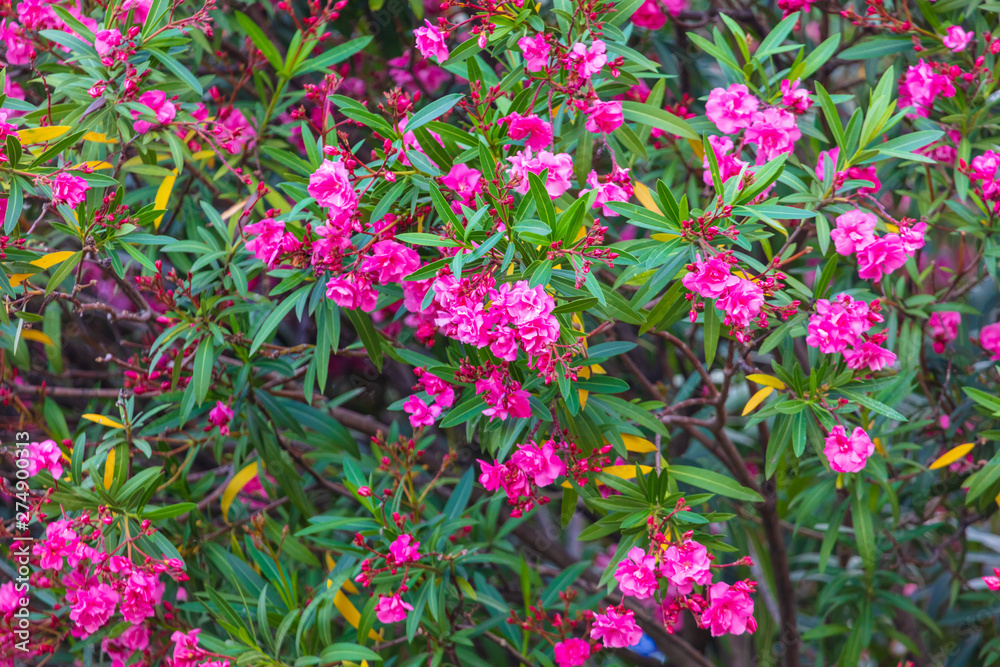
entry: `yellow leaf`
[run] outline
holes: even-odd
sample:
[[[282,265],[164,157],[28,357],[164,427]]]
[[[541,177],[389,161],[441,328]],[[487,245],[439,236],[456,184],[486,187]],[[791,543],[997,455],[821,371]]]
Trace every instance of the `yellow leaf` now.
[[[635,476],[635,465],[614,465],[612,466],[603,467],[600,471],[623,479],[633,479]],[[650,466],[641,465],[640,469],[643,474],[647,474],[654,469]]]
[[[105,466],[103,483],[106,490],[110,490],[113,482],[114,476],[115,461],[116,457],[114,447],[108,453]]]
[[[98,424],[114,428],[125,429],[124,425],[114,420],[102,415],[89,413],[82,415],[82,418]]]
[[[224,518],[228,521],[228,511],[233,501],[237,495],[252,479],[258,475],[258,462],[254,461],[235,474],[228,484],[222,496],[220,503],[220,508]]]
[[[930,470],[936,470],[947,466],[959,460],[971,451],[974,447],[974,443],[964,443],[953,448],[935,460],[929,467]]]
[[[9,278],[10,285],[13,287],[19,286],[23,281],[36,274],[12,274]]]
[[[844,478],[843,474],[838,474],[836,481],[836,489],[842,489],[844,486]]]
[[[743,416],[747,415],[760,405],[770,394],[774,392],[774,387],[767,386],[761,389],[752,396],[744,407],[742,414]]]
[[[194,153],[191,157],[193,161],[198,161],[207,159],[211,158],[215,156],[215,152],[211,150],[203,150]]]
[[[16,132],[18,138],[21,144],[25,145],[39,143],[43,143],[59,137],[73,129],[69,126],[49,126],[44,127],[24,129]]]
[[[73,251],[60,251],[58,252],[49,253],[31,262],[32,265],[37,266],[43,269],[47,269],[60,263],[71,257],[75,254]]]
[[[668,233],[657,233],[651,235],[651,239],[667,242],[675,240],[682,237],[680,234]]]
[[[245,199],[240,201],[233,205],[221,214],[221,217],[224,221],[227,220],[235,214],[240,212],[248,201],[249,200]]]
[[[43,343],[47,345],[54,346],[53,342],[49,336],[42,332],[34,330],[22,330],[21,335],[22,339],[31,340]]]
[[[165,177],[161,183],[157,191],[154,202],[154,206],[156,210],[166,210],[168,205],[172,190],[177,178],[177,169],[174,169],[174,175]],[[157,230],[165,214],[162,214],[154,220],[154,226]]]
[[[656,445],[650,441],[631,434],[623,434],[620,435],[624,441],[625,447],[627,451],[638,453],[649,453],[658,451]]]
[[[634,186],[634,193],[636,197],[645,208],[658,214],[662,214],[662,213],[651,195],[649,188],[644,184],[638,181],[635,181]]]
[[[746,376],[746,379],[755,383],[781,390],[785,389],[786,385],[779,379],[774,377],[763,374],[751,374]]]
[[[889,232],[894,233],[898,233],[899,229],[897,225],[889,223],[886,223],[886,227]]]
[[[104,133],[89,132],[83,136],[83,140],[98,143],[113,144],[118,143],[118,140],[113,138],[108,138]]]
[[[114,167],[113,165],[106,161],[89,161],[87,162],[81,163],[78,167],[86,166],[93,170],[109,169]]]
[[[888,454],[878,437],[871,439],[877,451],[884,457],[888,457]]]
[[[996,504],[997,502],[998,507],[1000,507],[1000,495],[999,493],[995,499]]]

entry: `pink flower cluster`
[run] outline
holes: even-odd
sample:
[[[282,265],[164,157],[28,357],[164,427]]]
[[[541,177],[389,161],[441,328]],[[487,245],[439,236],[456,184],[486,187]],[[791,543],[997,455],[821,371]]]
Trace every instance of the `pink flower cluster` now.
[[[132,109],[131,114],[134,120],[133,129],[139,134],[144,134],[157,127],[171,123],[176,118],[176,107],[171,100],[168,100],[166,93],[159,90],[151,90],[141,94],[136,101],[150,109],[155,116],[156,123],[146,120],[141,120],[142,114]]]
[[[958,337],[958,328],[961,322],[961,316],[959,312],[950,311],[948,312],[935,312],[931,314],[928,323],[931,329],[931,334],[933,338],[933,349],[938,354],[942,354],[947,344]]]
[[[856,370],[866,369],[874,373],[892,365],[896,359],[896,354],[878,345],[885,340],[884,333],[870,335],[866,333],[873,325],[884,320],[879,313],[881,304],[876,300],[870,305],[863,301],[856,300],[842,292],[833,302],[820,298],[816,303],[816,312],[810,317],[806,340],[807,344],[818,349],[825,354],[842,352],[849,368]]]
[[[731,586],[723,582],[712,585],[712,558],[704,546],[692,540],[691,531],[683,536],[681,542],[651,549],[649,553],[639,547],[633,547],[618,565],[614,575],[622,595],[643,599],[652,598],[661,588],[665,594],[661,614],[669,632],[673,630],[682,609],[688,609],[694,614],[700,626],[711,629],[712,635],[753,633],[757,626],[753,615],[754,605],[750,595],[754,590],[755,582],[740,582]],[[612,612],[610,607],[605,615],[596,615],[592,639],[603,639],[607,646],[622,648],[636,644],[642,634],[630,616]],[[709,600],[694,592],[695,586],[705,587]]]
[[[692,292],[707,299],[716,299],[715,307],[725,312],[725,323],[733,328],[734,334],[739,338],[744,337],[744,331],[754,318],[761,314],[765,301],[764,291],[756,281],[732,275],[731,268],[736,260],[730,255],[718,255],[702,261],[699,254],[698,260],[687,267],[689,271],[682,279],[683,285]]]
[[[515,181],[514,191],[522,195],[527,193],[530,187],[528,176],[529,172],[539,177],[543,171],[547,170],[547,177],[544,184],[547,192],[551,198],[555,199],[561,196],[569,189],[573,175],[573,162],[571,156],[565,153],[556,154],[543,150],[535,154],[527,147],[525,150],[508,157],[507,161],[512,165],[506,171]]]
[[[453,387],[442,379],[428,372],[423,368],[415,368],[414,372],[419,380],[414,390],[423,389],[433,399],[430,404],[418,395],[414,394],[407,399],[403,406],[403,410],[410,415],[409,420],[414,428],[432,425],[443,409],[447,409],[454,404],[455,396]]]
[[[505,464],[499,464],[495,458],[492,464],[478,459],[481,471],[479,480],[486,490],[495,491],[502,488],[507,495],[509,503],[515,507],[511,516],[519,516],[530,511],[536,503],[543,504],[549,499],[537,497],[537,489],[551,485],[558,477],[566,474],[566,464],[557,452],[555,442],[550,439],[540,446],[533,441],[518,446],[517,450]]]
[[[86,199],[86,192],[91,188],[85,179],[64,171],[57,174],[52,182],[52,199],[53,203],[60,205],[64,204],[74,208]]]
[[[993,203],[993,212],[1000,212],[1000,154],[988,149],[984,154],[973,158],[971,162],[971,167],[968,171],[970,179],[977,182],[984,199]],[[965,166],[965,162],[960,162],[960,166]]]
[[[760,165],[794,149],[795,142],[802,136],[797,126],[796,114],[804,113],[811,104],[808,91],[798,88],[798,80],[792,82],[785,80],[782,85],[784,107],[771,107],[760,110],[761,103],[744,84],[731,84],[727,89],[719,88],[713,89],[706,104],[706,115],[723,134],[732,134],[744,129],[744,142],[756,146],[756,164]],[[724,155],[733,149],[721,143],[717,149],[714,143],[712,148],[718,153],[721,147]]]
[[[594,208],[600,207],[604,216],[618,215],[605,204],[612,202],[626,202],[635,192],[628,174],[629,168],[623,169],[614,165],[611,173],[606,176],[603,181],[596,171],[592,170],[588,176],[587,183],[591,188],[580,191],[581,197],[593,190],[597,193],[593,204]]]
[[[32,442],[28,445],[27,452],[28,461],[27,472],[29,476],[35,476],[43,470],[48,470],[52,475],[54,479],[58,480],[62,477],[63,471],[62,459],[63,455],[61,449],[55,441],[50,439],[40,442]]]
[[[858,262],[859,275],[862,279],[878,281],[884,276],[902,267],[923,245],[927,223],[917,223],[911,226],[904,223],[900,224],[898,233],[892,232],[880,237],[875,234],[876,218],[874,214],[856,209],[838,216],[836,220],[836,228],[831,231],[831,238],[834,242],[836,251],[843,256],[855,255]]]
[[[996,323],[984,326],[980,330],[980,345],[987,351],[991,353],[991,360],[1000,360],[1000,323]]]
[[[937,65],[928,63],[921,59],[918,64],[909,67],[899,83],[899,107],[913,107],[917,116],[928,117],[938,96],[949,98],[955,96],[956,90],[952,80],[951,68],[946,65]],[[941,71],[935,71],[935,67]]]
[[[832,469],[839,473],[849,473],[858,472],[865,468],[867,460],[874,452],[875,446],[865,430],[859,427],[854,428],[853,432],[848,436],[846,429],[841,424],[832,428],[825,439],[824,453]]]

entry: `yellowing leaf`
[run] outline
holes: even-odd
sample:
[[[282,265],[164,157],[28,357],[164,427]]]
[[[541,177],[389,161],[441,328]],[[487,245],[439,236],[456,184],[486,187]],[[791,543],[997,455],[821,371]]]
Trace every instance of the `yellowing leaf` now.
[[[995,499],[996,504],[997,502],[998,507],[1000,507],[1000,495],[999,493]]]
[[[774,377],[763,374],[751,374],[746,376],[746,379],[755,383],[781,390],[785,389],[786,385],[779,379]]]
[[[25,280],[36,274],[12,274],[9,278],[10,285],[13,287],[19,286]]]
[[[770,394],[774,392],[774,387],[767,386],[761,389],[754,394],[749,400],[745,406],[742,413],[743,417],[747,415],[760,405]]]
[[[705,155],[704,146],[701,141],[691,139],[687,139],[688,142],[692,149],[700,160],[704,160]]]
[[[47,126],[49,127],[30,128],[17,131],[16,134],[21,144],[25,145],[46,142],[64,135],[72,129],[70,126]]]
[[[86,166],[93,170],[109,169],[114,167],[113,165],[106,161],[89,161],[87,162],[81,163],[78,167]]]
[[[211,158],[215,156],[215,152],[211,150],[204,150],[193,153],[191,157],[193,161],[199,161]]]
[[[118,143],[118,140],[114,138],[108,138],[104,133],[89,132],[83,136],[83,140],[98,143],[113,144]]]
[[[60,251],[58,252],[49,253],[31,262],[32,265],[37,266],[43,269],[47,269],[60,263],[71,257],[75,254],[73,251]]]
[[[221,214],[221,217],[224,221],[227,220],[235,214],[241,211],[246,204],[248,200],[244,199],[234,204]]]
[[[889,232],[894,233],[898,233],[899,229],[897,225],[889,223],[886,223],[886,227]]]
[[[352,594],[358,594],[358,589],[349,578],[344,583],[341,590],[337,591],[334,597],[334,604],[344,618],[357,630],[361,619],[360,613],[353,604],[343,592],[345,590]],[[376,632],[371,628],[368,633],[369,638],[375,641],[382,641],[383,637],[382,631]],[[325,556],[326,564],[331,572],[336,567],[336,563],[328,551]],[[332,587],[332,580],[328,578],[326,582],[328,588]]]
[[[947,466],[957,461],[962,458],[974,448],[974,443],[964,443],[953,448],[935,460],[929,467],[930,470],[936,470]]]
[[[110,490],[113,482],[114,476],[115,461],[116,457],[115,450],[113,447],[108,453],[105,466],[103,483],[106,490]]]
[[[888,454],[878,437],[872,439],[873,444],[880,455],[884,457],[888,457]]]
[[[596,364],[591,366],[582,368],[578,373],[578,376],[588,380],[593,374],[606,374],[605,370],[599,365]],[[578,391],[581,405],[581,409],[585,408],[589,394],[589,390],[580,389]],[[586,350],[586,339],[584,339],[584,347]]]
[[[165,177],[161,183],[157,191],[154,202],[154,206],[156,210],[166,210],[168,205],[172,190],[177,178],[177,170],[174,168],[174,175]],[[165,214],[162,214],[154,220],[154,226],[157,230]]]
[[[54,346],[54,344],[50,337],[44,333],[39,331],[28,329],[30,330],[22,330],[21,335],[22,339],[30,340],[43,343],[47,345]]]
[[[627,451],[638,453],[649,453],[658,451],[656,445],[650,441],[631,434],[621,434],[623,440]]]
[[[228,484],[222,496],[220,503],[220,508],[224,518],[228,521],[228,511],[233,501],[237,495],[252,479],[258,475],[258,462],[254,461],[235,474]]]
[[[842,489],[844,486],[844,478],[843,474],[838,474],[836,481],[836,489]]]
[[[626,480],[635,478],[635,465],[614,465],[602,468],[601,472],[603,472]],[[641,465],[640,470],[645,475],[654,469],[650,466]]]
[[[82,415],[82,418],[101,425],[121,429],[125,429],[124,425],[112,419],[102,415],[89,413]]]
[[[638,181],[634,181],[634,193],[636,197],[645,208],[658,214],[663,214],[653,199],[653,198],[648,187],[644,184]]]
[[[651,239],[667,242],[675,240],[682,237],[680,234],[668,233],[657,233],[651,235]]]

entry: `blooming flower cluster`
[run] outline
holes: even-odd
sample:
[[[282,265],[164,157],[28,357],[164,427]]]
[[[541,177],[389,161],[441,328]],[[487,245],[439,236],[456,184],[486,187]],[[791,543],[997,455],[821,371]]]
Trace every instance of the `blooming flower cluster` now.
[[[831,238],[834,242],[836,251],[843,256],[855,255],[858,263],[859,275],[862,279],[878,282],[885,275],[889,274],[902,267],[924,244],[924,237],[927,225],[921,222],[910,226],[905,219],[901,222],[898,232],[891,232],[881,237],[875,234],[876,215],[857,209],[836,217],[836,229],[831,231]]]
[[[732,135],[743,129],[743,142],[756,147],[756,164],[760,165],[792,150],[801,133],[797,126],[796,115],[805,112],[811,104],[808,92],[798,87],[798,81],[785,80],[782,84],[782,106],[761,109],[761,103],[744,84],[731,84],[727,89],[719,88],[713,89],[706,104],[706,115],[724,135]],[[728,154],[732,149],[731,143],[727,145],[712,146],[717,153]],[[732,163],[727,170],[732,173]],[[737,154],[734,158],[740,165]]]
[[[867,460],[875,451],[875,445],[864,429],[856,427],[849,436],[844,426],[838,425],[831,429],[825,440],[824,454],[833,470],[840,473],[849,473],[858,472],[865,468]]]
[[[885,332],[870,334],[866,333],[875,324],[882,322],[884,318],[880,315],[881,305],[877,299],[870,304],[856,299],[843,292],[832,301],[820,298],[816,303],[816,312],[810,316],[806,343],[826,354],[842,353],[849,368],[856,370],[879,371],[893,364],[897,358],[893,352],[880,346],[885,340]]]

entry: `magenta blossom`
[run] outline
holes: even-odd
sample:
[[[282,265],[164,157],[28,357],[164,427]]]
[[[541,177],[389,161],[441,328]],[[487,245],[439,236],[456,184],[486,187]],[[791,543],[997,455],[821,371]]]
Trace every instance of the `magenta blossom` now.
[[[86,192],[91,188],[86,180],[78,176],[65,172],[60,172],[54,179],[52,183],[52,199],[55,204],[65,204],[74,208],[84,201],[86,197]]]
[[[980,344],[984,349],[992,354],[991,360],[1000,360],[1000,323],[996,323],[984,326],[980,330]]]
[[[402,534],[394,540],[389,549],[391,555],[397,565],[420,560],[420,555],[419,550],[420,542],[415,541],[411,535],[407,534]]]
[[[380,596],[376,606],[376,615],[379,621],[383,623],[393,623],[405,620],[407,616],[407,612],[413,609],[411,605],[402,600],[398,593],[391,596]]]
[[[754,590],[755,583],[740,581],[731,586],[724,582],[713,584],[709,590],[709,606],[702,614],[701,619],[702,625],[708,627],[713,637],[727,634],[739,635],[745,632],[753,634],[757,628],[757,621],[753,618],[754,604],[750,595]]]
[[[872,244],[875,240],[874,232],[877,220],[876,215],[856,209],[836,217],[836,228],[830,232],[830,237],[834,241],[836,252],[847,257]]]
[[[542,487],[550,485],[560,476],[565,474],[566,470],[565,464],[555,452],[554,442],[550,439],[540,447],[532,440],[522,446],[512,455],[511,459],[515,465],[534,481],[537,486]]]
[[[76,624],[76,628],[84,637],[96,632],[106,624],[114,612],[120,597],[108,584],[102,583],[98,585],[83,587],[77,591],[70,615],[70,619]]]
[[[410,415],[409,420],[412,427],[415,428],[434,425],[436,419],[442,412],[441,406],[436,403],[428,405],[426,401],[415,395],[411,395],[403,405],[403,411]]]
[[[569,61],[575,68],[576,73],[582,78],[589,78],[598,73],[608,61],[606,54],[606,44],[601,40],[595,40],[589,48],[582,43],[575,43],[567,56]]]
[[[717,299],[740,282],[740,278],[731,274],[731,264],[717,256],[703,261],[699,260],[688,266],[689,271],[682,279],[683,286],[704,298]]]
[[[748,128],[759,105],[759,101],[751,94],[746,86],[742,84],[732,84],[726,89],[716,88],[711,91],[706,106],[706,115],[723,134],[731,134],[741,129]]]
[[[449,51],[446,41],[446,34],[441,31],[429,21],[424,19],[425,26],[417,28],[414,32],[416,40],[416,47],[425,58],[435,58],[439,63],[443,63],[449,58]]]
[[[529,149],[535,151],[541,150],[551,146],[553,139],[553,129],[551,124],[534,114],[523,116],[517,113],[512,113],[501,120],[507,123],[508,129],[508,136],[515,141],[525,139],[525,146]]]
[[[903,266],[908,258],[907,252],[900,235],[895,233],[890,233],[857,250],[857,257],[860,277],[865,280],[880,281],[883,275],[889,274]]]
[[[568,638],[563,641],[556,643],[554,647],[554,656],[557,667],[578,667],[585,664],[591,653],[591,648],[590,643],[583,639],[577,638]]]
[[[729,288],[725,294],[716,303],[716,308],[723,310],[726,315],[725,320],[727,324],[741,328],[748,326],[754,317],[759,314],[764,303],[764,293],[758,284],[750,280],[738,279],[737,283]]]
[[[683,542],[680,546],[673,545],[669,546],[664,553],[660,567],[663,574],[676,587],[678,592],[683,595],[691,595],[694,585],[704,586],[711,582],[710,559],[706,548],[701,544],[690,539],[686,534]]]
[[[633,610],[618,611],[614,606],[609,606],[604,614],[595,614],[593,626],[591,630],[591,638],[602,641],[607,648],[626,648],[636,645],[642,638],[643,632],[635,622]]]
[[[622,106],[620,102],[606,102],[596,101],[587,111],[588,114],[585,128],[588,132],[609,134],[622,125],[624,121]]]
[[[522,50],[525,60],[525,66],[529,72],[537,72],[547,68],[551,47],[545,39],[544,34],[539,34],[534,37],[523,37],[518,40],[518,46]]]
[[[50,439],[40,442],[33,442],[28,445],[28,461],[27,472],[29,476],[33,476],[44,470],[48,470],[55,479],[59,479],[63,474],[62,452],[55,441]]]
[[[137,98],[137,102],[149,108],[155,116],[156,123],[145,120],[140,120],[142,114],[136,110],[131,111],[132,116],[135,121],[133,125],[135,131],[139,134],[145,134],[155,127],[171,123],[176,116],[176,106],[168,100],[165,91],[152,90],[143,93]]]
[[[656,572],[656,556],[647,554],[643,549],[638,547],[632,547],[626,557],[619,563],[614,576],[623,595],[644,599],[653,596],[658,587]]]
[[[959,26],[950,26],[947,30],[946,35],[942,40],[944,46],[954,52],[959,52],[964,50],[968,45],[974,36],[973,31],[965,31]]]
[[[875,447],[867,433],[861,427],[856,427],[849,437],[844,426],[838,425],[832,428],[825,439],[824,453],[832,469],[840,473],[849,473],[858,472],[865,467],[868,457],[874,453]]]
[[[936,312],[932,313],[928,321],[934,341],[933,346],[934,351],[939,354],[943,354],[946,344],[957,338],[958,328],[961,322],[961,316],[959,312],[949,311],[945,312]]]

